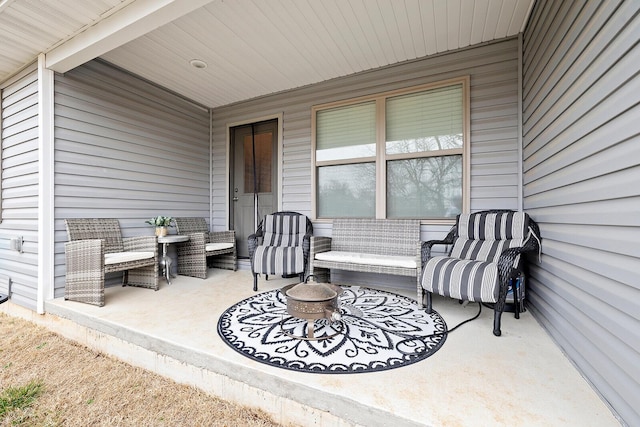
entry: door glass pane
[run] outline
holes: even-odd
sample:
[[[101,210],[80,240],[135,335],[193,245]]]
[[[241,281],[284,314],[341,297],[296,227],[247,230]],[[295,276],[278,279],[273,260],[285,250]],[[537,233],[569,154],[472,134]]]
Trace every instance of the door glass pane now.
[[[386,154],[411,153],[462,148],[463,143],[463,107],[462,84],[388,98],[386,102]]]
[[[253,159],[254,150],[251,135],[245,136],[243,141],[244,151],[244,193],[253,193],[255,187],[255,191],[259,193],[270,193],[272,190],[272,140],[273,136],[271,132],[255,134],[253,139],[255,144],[255,166]],[[254,169],[255,171],[255,182],[254,179]]]
[[[390,161],[387,162],[387,218],[453,218],[462,211],[462,155]]]
[[[375,102],[368,102],[359,104],[333,108],[316,112],[316,161],[322,161],[370,157],[376,156],[376,115]]]
[[[318,168],[318,182],[317,201],[318,205],[317,209],[319,218],[331,218],[350,217],[371,218],[375,217],[375,163],[361,163],[348,165],[326,166]]]

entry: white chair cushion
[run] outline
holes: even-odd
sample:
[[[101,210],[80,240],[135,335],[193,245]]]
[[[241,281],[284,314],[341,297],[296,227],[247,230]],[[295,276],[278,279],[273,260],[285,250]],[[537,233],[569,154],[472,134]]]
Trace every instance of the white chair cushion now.
[[[109,253],[105,254],[105,265],[116,264],[125,262],[129,262],[152,258],[154,257],[154,252],[148,251],[142,251],[138,252],[125,252]]]
[[[342,262],[367,265],[378,265],[388,267],[417,268],[417,262],[415,258],[404,256],[395,256],[371,254],[354,252],[333,251],[329,251],[316,254],[314,259],[319,260],[337,262]]]
[[[220,242],[216,243],[207,243],[205,247],[206,252],[228,249],[232,249],[234,247],[234,243],[224,242]]]

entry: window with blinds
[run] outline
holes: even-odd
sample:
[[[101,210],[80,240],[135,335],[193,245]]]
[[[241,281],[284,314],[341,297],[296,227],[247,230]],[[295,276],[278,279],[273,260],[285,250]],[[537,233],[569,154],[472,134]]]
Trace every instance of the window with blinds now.
[[[443,84],[426,86],[377,95],[369,98],[313,108],[315,130],[314,135],[315,183],[315,218],[335,218],[342,217],[443,219],[452,218],[462,212],[465,194],[463,176],[465,168],[465,131],[468,127],[468,115],[465,110],[468,77]]]

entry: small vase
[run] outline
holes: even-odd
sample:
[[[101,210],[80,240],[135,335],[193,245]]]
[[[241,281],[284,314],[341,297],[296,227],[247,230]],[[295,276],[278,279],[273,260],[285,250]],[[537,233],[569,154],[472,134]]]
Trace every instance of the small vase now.
[[[167,235],[167,227],[165,226],[160,226],[155,228],[155,235],[158,237],[163,237]]]

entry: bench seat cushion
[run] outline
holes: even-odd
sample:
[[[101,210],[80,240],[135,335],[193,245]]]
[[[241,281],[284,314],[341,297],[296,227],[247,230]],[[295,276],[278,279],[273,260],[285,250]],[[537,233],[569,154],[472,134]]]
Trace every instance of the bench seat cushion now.
[[[418,268],[417,261],[415,258],[404,256],[397,256],[370,254],[356,252],[334,251],[328,251],[316,254],[315,259],[323,261],[340,262],[367,265],[378,265],[388,267],[413,268],[414,269]]]
[[[220,242],[216,243],[207,243],[205,247],[206,252],[228,249],[233,249],[234,245],[234,243],[226,242]]]
[[[104,255],[105,259],[105,265],[117,264],[127,262],[137,261],[155,257],[154,252],[141,251],[139,252],[125,252],[107,253]]]

